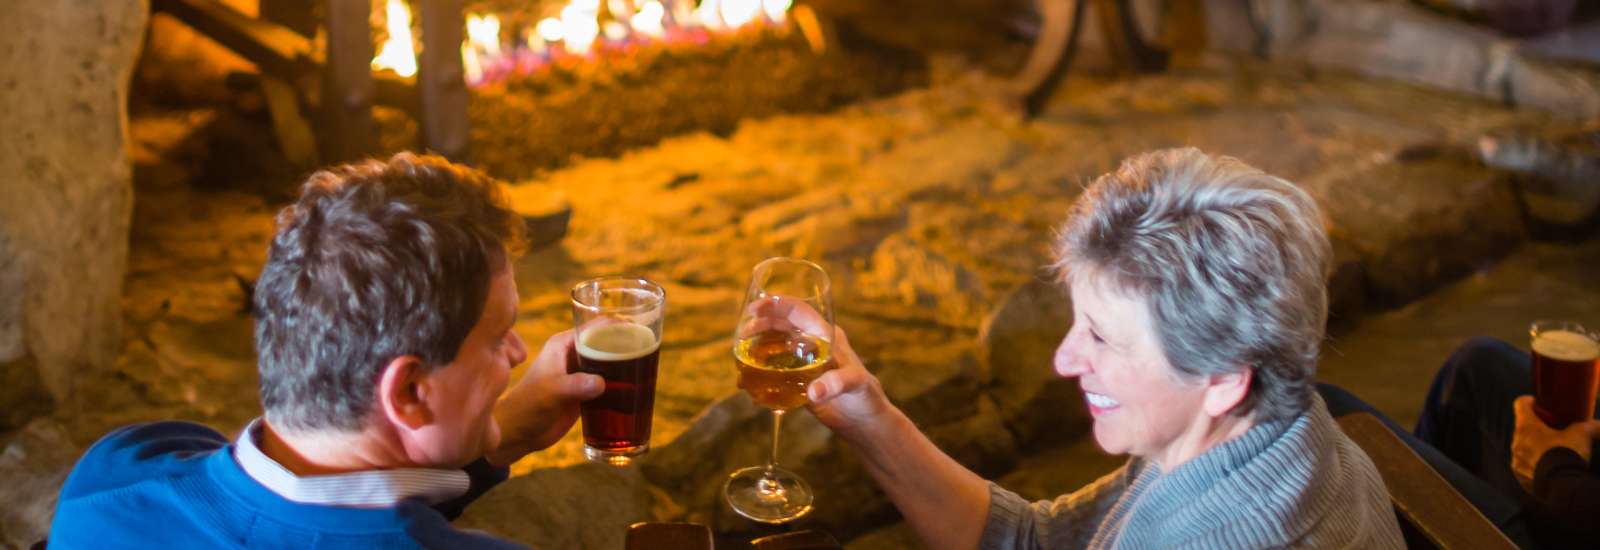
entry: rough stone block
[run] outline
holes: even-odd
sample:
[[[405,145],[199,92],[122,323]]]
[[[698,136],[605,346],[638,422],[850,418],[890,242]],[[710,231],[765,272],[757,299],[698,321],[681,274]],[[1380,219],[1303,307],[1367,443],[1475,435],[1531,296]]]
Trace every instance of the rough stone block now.
[[[1071,327],[1072,305],[1067,291],[1055,282],[1035,278],[1017,287],[986,320],[980,335],[981,349],[989,378],[984,391],[993,398],[1007,427],[1015,436],[1019,446],[1026,447],[1069,439],[1083,433],[1088,424],[1088,417],[1075,381],[1062,378],[1055,373],[1052,361],[1056,349]]]
[[[622,548],[629,524],[641,521],[655,521],[658,503],[655,493],[636,468],[620,468],[597,464],[583,464],[559,469],[537,470],[526,476],[511,479],[492,490],[470,506],[455,523],[456,527],[481,530],[536,548],[604,549]]]
[[[1317,199],[1332,222],[1331,235],[1337,240],[1345,240],[1361,259],[1369,294],[1375,305],[1387,307],[1406,303],[1447,282],[1483,266],[1517,247],[1525,235],[1513,191],[1506,177],[1463,159],[1442,156],[1409,162],[1391,161],[1328,179],[1314,178],[1306,181],[1306,189]]]
[[[1522,53],[1517,42],[1500,36],[1492,30],[1431,13],[1407,3],[1366,1],[1346,2],[1319,0],[1312,3],[1308,18],[1315,23],[1316,31],[1307,35],[1301,50],[1310,64],[1352,70],[1366,75],[1410,82],[1518,105],[1525,105],[1564,115],[1588,118],[1600,115],[1600,80],[1594,74],[1549,63]]]
[[[515,212],[524,219],[527,231],[527,245],[530,250],[544,247],[557,243],[566,235],[572,215],[572,204],[563,191],[548,185],[524,184],[507,187],[507,198]]]
[[[112,366],[119,347],[120,301],[132,200],[126,109],[129,81],[148,17],[146,1],[126,2],[22,2],[0,10],[0,96],[0,123],[8,137],[0,143],[0,218],[0,228],[27,258],[27,289],[0,288],[0,295],[22,294],[26,346],[41,370],[42,380],[58,400],[70,394],[78,376]]]
[[[47,535],[60,488],[81,452],[71,441],[65,428],[53,420],[39,419],[32,422],[0,451],[0,478],[7,481],[0,485],[0,502],[5,502],[6,506],[0,506],[0,547],[27,548]]]

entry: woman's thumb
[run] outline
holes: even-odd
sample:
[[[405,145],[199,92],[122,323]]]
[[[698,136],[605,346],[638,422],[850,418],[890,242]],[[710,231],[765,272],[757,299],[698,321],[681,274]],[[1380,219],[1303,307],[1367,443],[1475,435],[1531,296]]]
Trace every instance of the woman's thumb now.
[[[807,390],[808,396],[813,403],[822,403],[837,394],[842,383],[839,379],[839,372],[836,370],[825,373],[810,384]]]

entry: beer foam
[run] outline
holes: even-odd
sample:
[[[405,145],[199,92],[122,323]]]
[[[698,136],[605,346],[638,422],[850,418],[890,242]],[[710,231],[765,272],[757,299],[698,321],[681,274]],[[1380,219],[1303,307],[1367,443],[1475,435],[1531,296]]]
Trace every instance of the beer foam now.
[[[639,324],[628,322],[617,322],[588,329],[583,332],[576,346],[582,356],[595,360],[618,361],[638,358],[656,351],[659,346],[659,342],[650,328]]]
[[[1577,362],[1591,360],[1600,355],[1600,344],[1590,337],[1584,334],[1563,330],[1552,330],[1545,332],[1541,332],[1532,343],[1533,350],[1541,355],[1556,360]]]

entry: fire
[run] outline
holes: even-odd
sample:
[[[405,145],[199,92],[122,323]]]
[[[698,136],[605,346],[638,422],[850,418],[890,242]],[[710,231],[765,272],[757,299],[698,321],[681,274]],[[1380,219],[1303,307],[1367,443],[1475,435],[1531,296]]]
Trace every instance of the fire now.
[[[475,84],[484,80],[485,70],[484,61],[501,57],[501,44],[499,39],[500,21],[496,15],[479,16],[474,14],[468,14],[466,22],[467,38],[461,46],[461,54],[463,58],[463,69],[467,82]]]
[[[720,0],[702,0],[699,6],[695,11],[695,16],[694,20],[706,28],[715,29],[723,28],[723,22],[721,18],[719,6]]]
[[[723,22],[728,28],[740,28],[754,20],[762,14],[762,0],[722,0],[719,12]]]
[[[496,56],[501,54],[501,46],[499,35],[501,26],[498,17],[492,14],[483,16],[468,15],[466,23],[468,42],[486,55]]]
[[[639,9],[630,19],[631,27],[637,32],[651,38],[659,39],[666,33],[663,24],[663,20],[666,12],[664,7],[658,0],[646,0]]]
[[[599,0],[574,0],[561,10],[560,22],[563,30],[563,44],[569,53],[578,54],[587,54],[599,34],[598,14]]]
[[[559,56],[594,56],[597,51],[622,49],[632,44],[660,41],[703,41],[707,33],[730,32],[756,25],[786,25],[793,0],[591,0],[569,0],[558,12],[541,19],[533,27],[513,31],[508,43],[501,40],[501,20],[494,14],[466,14],[466,39],[460,47],[467,83],[474,85],[498,79],[514,71],[526,73],[552,62]],[[389,36],[372,62],[373,69],[390,69],[405,77],[415,76],[417,69],[410,11],[405,0],[386,0],[386,26]]]
[[[776,23],[784,23],[788,11],[792,6],[792,0],[762,0],[762,9],[766,16],[772,21]]]
[[[403,0],[388,0],[386,7],[386,26],[389,36],[371,63],[372,68],[379,70],[390,69],[401,76],[408,77],[416,75],[417,67],[411,27],[411,16],[410,11]]]

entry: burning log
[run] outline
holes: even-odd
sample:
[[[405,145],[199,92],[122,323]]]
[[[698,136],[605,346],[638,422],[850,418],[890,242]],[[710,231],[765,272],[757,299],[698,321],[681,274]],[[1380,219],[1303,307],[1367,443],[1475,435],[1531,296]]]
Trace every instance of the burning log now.
[[[519,181],[543,169],[555,168],[578,156],[607,156],[656,142],[665,137],[694,131],[731,132],[742,119],[783,113],[824,111],[852,101],[890,94],[925,82],[928,74],[922,57],[906,51],[876,48],[841,53],[814,54],[797,33],[782,38],[755,32],[711,40],[705,44],[661,45],[611,57],[597,63],[575,58],[538,73],[475,89],[469,111],[475,161],[495,176]]]

